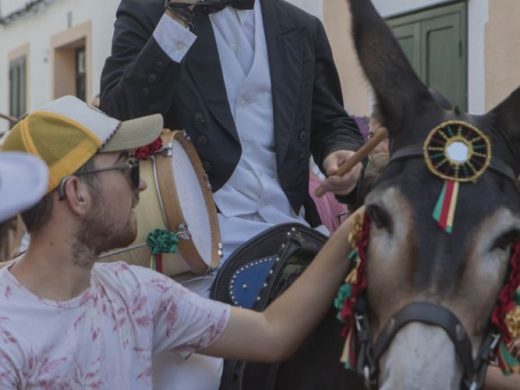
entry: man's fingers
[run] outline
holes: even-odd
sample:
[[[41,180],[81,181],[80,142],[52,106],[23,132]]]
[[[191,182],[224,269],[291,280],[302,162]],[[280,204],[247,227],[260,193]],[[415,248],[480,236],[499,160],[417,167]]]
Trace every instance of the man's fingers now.
[[[345,195],[350,193],[356,186],[357,180],[353,175],[348,175],[344,177],[332,176],[328,177],[322,184],[327,190],[334,193],[338,195]]]

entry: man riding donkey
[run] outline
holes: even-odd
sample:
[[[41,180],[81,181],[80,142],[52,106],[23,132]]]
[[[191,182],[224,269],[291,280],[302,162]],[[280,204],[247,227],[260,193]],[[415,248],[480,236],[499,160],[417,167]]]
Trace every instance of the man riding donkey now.
[[[31,239],[28,250],[23,257],[0,270],[0,389],[47,388],[152,389],[152,355],[165,350],[174,350],[185,357],[196,351],[208,355],[260,361],[281,360],[293,351],[327,311],[334,294],[350,267],[345,255],[350,249],[346,238],[351,223],[347,220],[329,241],[299,280],[262,313],[234,307],[205,299],[187,290],[171,279],[148,269],[119,262],[102,264],[95,261],[101,252],[130,244],[135,239],[137,226],[134,209],[146,184],[139,176],[139,162],[132,159],[131,150],[150,143],[158,137],[163,127],[162,116],[153,115],[124,122],[116,120],[72,97],[63,97],[47,104],[30,114],[11,130],[3,146],[3,150],[28,152],[44,160],[50,171],[47,193],[39,203],[22,215]]]

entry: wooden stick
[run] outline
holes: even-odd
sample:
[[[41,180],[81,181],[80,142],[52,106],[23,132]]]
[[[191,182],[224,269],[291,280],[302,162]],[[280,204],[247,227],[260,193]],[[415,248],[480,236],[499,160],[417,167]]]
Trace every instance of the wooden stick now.
[[[373,137],[368,140],[355,154],[341,165],[339,166],[337,172],[333,175],[338,176],[343,176],[351,170],[360,162],[380,143],[388,137],[388,132],[386,128],[382,127],[375,133]],[[326,194],[327,191],[324,186],[320,185],[315,191],[315,195],[319,198]]]
[[[2,114],[0,112],[0,118],[7,120],[11,122],[16,123],[20,120],[19,119],[11,116],[10,115]]]

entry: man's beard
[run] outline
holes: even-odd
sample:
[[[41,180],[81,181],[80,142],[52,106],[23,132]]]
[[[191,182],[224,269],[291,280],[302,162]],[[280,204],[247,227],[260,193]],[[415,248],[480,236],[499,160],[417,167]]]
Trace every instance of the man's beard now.
[[[112,211],[105,208],[101,199],[95,199],[93,203],[99,205],[98,207],[93,209],[84,219],[76,237],[76,241],[73,245],[74,255],[74,263],[79,266],[85,268],[91,268],[101,253],[117,248],[122,248],[128,246],[135,240],[137,232],[131,225],[131,216],[124,222],[115,223],[116,218],[113,216]]]

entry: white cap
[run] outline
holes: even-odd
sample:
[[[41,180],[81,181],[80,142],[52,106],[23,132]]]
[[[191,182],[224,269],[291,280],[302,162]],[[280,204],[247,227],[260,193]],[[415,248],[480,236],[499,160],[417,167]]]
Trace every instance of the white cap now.
[[[35,204],[45,195],[48,181],[48,170],[46,164],[41,160],[35,157],[25,153],[15,152],[0,152],[0,223],[31,207]]]

